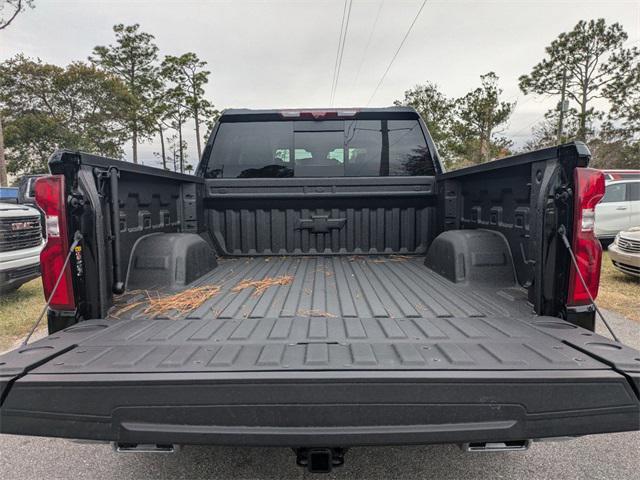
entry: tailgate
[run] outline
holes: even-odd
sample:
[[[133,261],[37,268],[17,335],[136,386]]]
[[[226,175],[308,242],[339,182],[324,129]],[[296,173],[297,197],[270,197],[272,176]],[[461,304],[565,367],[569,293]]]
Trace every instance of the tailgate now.
[[[553,317],[538,317],[531,321],[509,318],[361,319],[360,318],[298,318],[281,319],[177,320],[88,321],[0,357],[1,432],[137,443],[184,443],[305,446],[430,443],[515,440],[631,430],[639,427],[640,353]]]

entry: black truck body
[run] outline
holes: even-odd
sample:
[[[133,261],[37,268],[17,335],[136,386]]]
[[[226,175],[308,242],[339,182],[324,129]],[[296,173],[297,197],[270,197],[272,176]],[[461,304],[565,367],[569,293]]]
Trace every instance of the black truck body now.
[[[567,144],[445,174],[425,125],[411,108],[323,112],[227,110],[214,129],[195,175],[185,175],[70,151],[58,151],[50,160],[51,174],[64,176],[66,225],[65,254],[77,230],[83,238],[68,267],[67,285],[73,300],[73,308],[49,310],[49,336],[0,357],[0,432],[110,441],[122,444],[212,444],[332,449],[360,445],[503,442],[506,446],[537,439],[639,429],[640,352],[594,333],[593,305],[571,305],[572,263],[557,231],[565,230],[570,240],[576,238],[576,170],[586,168],[590,154],[583,144]],[[219,287],[219,292],[193,311],[152,316],[145,313],[147,296],[168,294],[204,286]],[[257,281],[284,276],[291,281],[262,290],[234,288],[243,280]],[[274,162],[258,162],[250,155],[269,147]],[[333,138],[343,138],[340,149],[329,150]],[[302,147],[310,137],[325,147]]]

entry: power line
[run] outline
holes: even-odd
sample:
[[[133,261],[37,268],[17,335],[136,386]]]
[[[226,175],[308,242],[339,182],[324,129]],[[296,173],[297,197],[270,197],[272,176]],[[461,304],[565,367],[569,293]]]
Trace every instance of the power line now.
[[[375,96],[378,91],[391,67],[404,44],[412,30],[415,24],[427,2],[427,0],[424,0],[410,25],[401,42],[399,46],[388,65],[367,103],[367,107],[369,105]]]
[[[344,30],[344,25],[346,17],[347,5],[347,0],[344,0],[342,19],[341,24],[341,28],[339,36],[339,41],[336,53],[336,56],[334,64],[334,69],[332,79],[331,91],[330,96],[331,102],[333,101],[335,81],[336,74],[339,56],[342,43],[343,32]]]
[[[379,5],[375,19],[368,39],[360,62],[357,71],[354,82],[355,86],[358,82],[360,73],[368,52],[380,15],[382,8],[384,4],[384,0],[382,0]]]
[[[338,85],[342,61],[347,37],[353,0],[348,0],[348,9],[346,15],[346,22],[344,15],[347,4],[347,1],[345,0],[345,5],[343,11],[343,28],[341,28],[341,37],[339,42],[337,60],[336,66],[334,70],[334,77],[331,96],[330,103],[333,105]]]
[[[345,49],[351,12],[353,0],[349,0],[349,6],[346,19],[344,36],[342,44],[342,48],[340,54],[336,75],[334,91],[333,97],[331,101],[332,107],[333,105],[338,86],[341,67],[344,51]]]

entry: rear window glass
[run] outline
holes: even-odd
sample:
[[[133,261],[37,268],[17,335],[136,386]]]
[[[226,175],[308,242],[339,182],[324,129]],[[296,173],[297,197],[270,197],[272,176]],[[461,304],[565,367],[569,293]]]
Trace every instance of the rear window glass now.
[[[433,164],[422,130],[417,120],[334,120],[321,122],[305,121],[244,122],[220,124],[206,170],[206,178],[272,178],[285,177],[400,176],[435,175]]]

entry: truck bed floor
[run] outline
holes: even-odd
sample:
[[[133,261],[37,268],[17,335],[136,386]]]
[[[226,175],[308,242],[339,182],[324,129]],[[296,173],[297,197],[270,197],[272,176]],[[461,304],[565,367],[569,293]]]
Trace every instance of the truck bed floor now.
[[[114,326],[80,343],[79,348],[36,370],[42,373],[66,373],[290,370],[549,370],[606,368],[601,363],[568,347],[539,328],[538,323],[572,327],[558,320],[532,316],[521,291],[515,287],[483,291],[471,286],[452,283],[426,268],[419,257],[315,257],[301,258],[263,257],[226,259],[197,285],[218,285],[222,291],[183,318],[170,314],[162,318],[151,318],[144,314],[145,303],[118,315],[118,306],[111,318],[101,321]],[[257,296],[254,288],[232,291],[241,280],[262,280],[283,275],[292,275],[290,284],[272,286]],[[134,293],[123,305],[146,298],[147,293]]]
[[[531,316],[531,308],[526,301],[526,292],[518,287],[481,289],[476,286],[454,284],[424,266],[424,257],[396,256],[318,256],[314,257],[239,257],[222,259],[218,267],[197,282],[195,286],[213,285],[221,287],[221,291],[200,307],[186,315],[180,315],[174,312],[156,318],[222,319],[311,317],[342,318],[425,318],[508,316]],[[153,291],[137,292],[121,297],[111,312],[111,318],[150,318],[144,312],[146,295],[155,295]],[[232,291],[243,280],[256,281],[290,275],[290,283],[271,287],[259,294],[251,287],[238,291]],[[137,308],[129,309],[131,302],[142,302]]]

